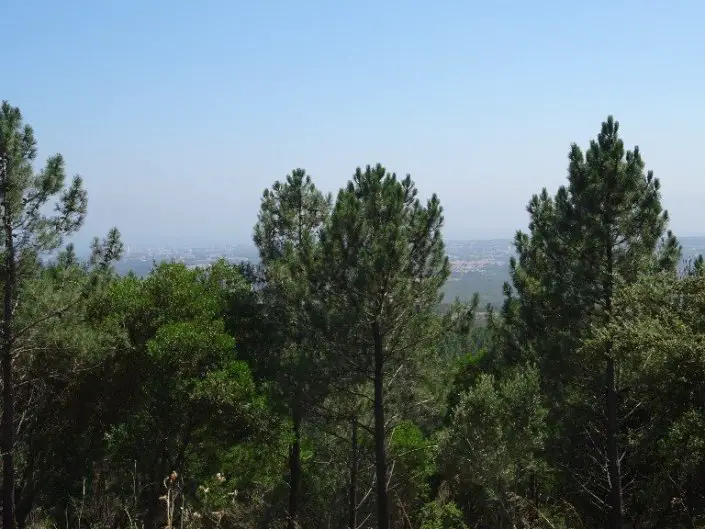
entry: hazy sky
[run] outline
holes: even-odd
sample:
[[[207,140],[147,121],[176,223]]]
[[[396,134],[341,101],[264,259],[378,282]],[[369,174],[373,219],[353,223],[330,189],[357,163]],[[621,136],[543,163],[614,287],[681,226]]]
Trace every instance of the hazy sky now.
[[[681,235],[705,233],[705,159],[702,155],[705,119],[705,3],[701,0],[648,1],[478,1],[210,0],[3,0],[0,33],[3,42],[0,98],[19,106],[38,137],[41,160],[55,151],[65,155],[70,172],[84,175],[90,203],[83,241],[117,224],[129,244],[232,242],[249,242],[262,190],[297,166],[306,168],[324,191],[338,191],[358,165],[380,162],[398,173],[411,173],[423,196],[437,191],[446,210],[447,238],[508,237],[526,225],[525,203],[545,185],[553,192],[565,179],[569,145],[573,140],[585,147],[610,112],[620,121],[627,146],[641,146],[647,166],[659,176],[674,230]]]

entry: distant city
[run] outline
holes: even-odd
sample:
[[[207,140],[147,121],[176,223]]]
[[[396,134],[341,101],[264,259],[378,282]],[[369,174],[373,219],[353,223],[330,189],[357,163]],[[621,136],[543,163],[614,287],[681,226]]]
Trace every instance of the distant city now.
[[[474,292],[479,292],[482,304],[500,305],[502,301],[502,285],[509,280],[509,259],[514,253],[513,241],[509,239],[493,239],[486,240],[446,241],[447,252],[451,263],[451,277],[444,288],[445,300],[450,301],[456,298],[463,300],[470,299]],[[117,271],[123,274],[131,271],[140,276],[147,275],[156,263],[173,261],[183,263],[190,267],[207,266],[224,257],[228,262],[258,262],[258,254],[256,248],[251,244],[237,244],[217,247],[194,248],[139,248],[126,245],[123,259],[116,266]],[[705,237],[685,237],[680,239],[684,259],[690,259],[705,253]]]

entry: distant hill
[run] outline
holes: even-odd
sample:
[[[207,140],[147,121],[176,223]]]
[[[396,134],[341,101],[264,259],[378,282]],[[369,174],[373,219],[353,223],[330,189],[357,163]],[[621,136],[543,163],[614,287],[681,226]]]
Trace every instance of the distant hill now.
[[[467,272],[463,274],[452,274],[443,289],[444,295],[444,302],[451,302],[458,297],[461,300],[469,300],[476,291],[480,296],[481,307],[489,303],[496,307],[502,304],[503,296],[503,284],[509,280],[508,263],[503,266],[497,266],[487,269]]]
[[[452,241],[448,243],[448,254],[452,262],[486,262],[480,268],[454,272],[444,288],[444,302],[452,302],[456,297],[462,300],[470,299],[474,292],[479,292],[482,307],[489,303],[496,307],[502,306],[503,298],[503,284],[510,280],[509,271],[509,258],[515,254],[512,245],[512,241],[508,239],[482,241]],[[705,237],[684,237],[679,239],[683,249],[683,260],[688,261],[700,255],[705,255]]]
[[[448,303],[456,299],[469,300],[475,292],[479,293],[482,307],[489,303],[497,307],[503,302],[503,283],[509,280],[509,259],[514,253],[511,239],[447,241],[447,251],[452,267],[452,274],[444,288],[444,302]],[[115,267],[121,275],[131,271],[141,276],[147,275],[153,267],[153,263],[174,261],[183,262],[188,266],[207,266],[218,259],[223,257],[232,262],[250,261],[255,263],[258,259],[257,250],[252,245],[243,244],[218,248],[150,249],[129,251],[126,255]],[[705,237],[685,237],[680,239],[684,260],[691,259],[701,254],[705,255]]]

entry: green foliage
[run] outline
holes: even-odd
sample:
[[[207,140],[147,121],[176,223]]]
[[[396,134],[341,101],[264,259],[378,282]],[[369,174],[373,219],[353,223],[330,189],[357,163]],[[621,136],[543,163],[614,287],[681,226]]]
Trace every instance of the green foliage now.
[[[440,504],[434,501],[424,506],[421,519],[421,529],[466,529],[469,527],[464,523],[462,511],[453,503],[448,503]]]
[[[94,292],[95,277],[86,271],[73,267],[64,269],[48,269],[35,278],[23,283],[23,303],[19,304],[15,317],[18,327],[32,325],[22,338],[23,354],[17,356],[15,366],[18,374],[17,401],[19,410],[23,410],[21,427],[17,429],[16,447],[18,480],[22,493],[18,498],[18,519],[22,520],[34,501],[42,501],[54,508],[67,500],[67,494],[89,470],[89,459],[100,456],[96,441],[102,434],[99,424],[111,413],[101,406],[109,397],[107,389],[94,381],[103,374],[103,362],[115,344],[112,335],[91,325],[84,317],[87,303],[86,295]],[[46,319],[57,307],[64,307],[60,315]]]
[[[616,315],[611,323],[596,330],[584,346],[589,353],[598,352],[605,340],[610,340],[623,365],[622,382],[627,389],[624,398],[626,412],[624,422],[628,441],[625,462],[634,472],[635,490],[628,505],[630,511],[652,518],[658,517],[675,526],[702,523],[705,498],[701,492],[705,479],[705,456],[702,429],[705,398],[700,381],[705,374],[705,328],[702,316],[705,305],[705,283],[700,275],[677,278],[670,273],[646,277],[622,290],[616,300]]]
[[[439,199],[434,195],[423,205],[417,197],[417,190],[409,175],[402,180],[379,164],[374,167],[358,168],[350,182],[339,193],[329,221],[322,232],[317,289],[327,310],[325,320],[329,338],[336,345],[335,370],[340,373],[339,384],[355,387],[367,379],[372,379],[374,391],[373,406],[374,422],[377,524],[382,529],[389,527],[390,507],[387,487],[388,477],[386,439],[388,426],[385,416],[390,403],[386,397],[388,377],[401,386],[397,393],[408,401],[414,392],[403,392],[412,385],[396,376],[406,368],[417,363],[419,350],[433,342],[435,329],[440,331],[434,310],[441,299],[440,290],[450,272],[441,232],[443,217]]]
[[[579,365],[565,352],[574,349],[595,318],[599,318],[605,309],[606,288],[636,279],[639,273],[656,268],[674,270],[681,251],[671,233],[664,230],[669,217],[660,204],[660,184],[651,171],[645,173],[639,148],[627,152],[619,135],[619,124],[609,117],[585,154],[574,143],[569,154],[568,185],[560,187],[554,198],[545,190],[533,196],[528,206],[530,217],[529,234],[518,232],[514,242],[520,258],[511,262],[512,289],[508,292],[503,314],[516,333],[508,338],[508,355],[537,360],[559,390],[562,382],[572,376]]]
[[[37,143],[31,126],[24,124],[19,108],[13,107],[6,100],[0,105],[0,283],[3,289],[2,333],[1,336],[3,405],[2,431],[0,436],[3,454],[3,525],[9,529],[17,524],[23,525],[32,507],[32,503],[40,493],[40,482],[43,481],[43,490],[50,490],[77,466],[70,456],[78,454],[64,443],[75,438],[75,431],[69,427],[65,436],[55,437],[68,406],[77,404],[72,390],[82,388],[81,376],[72,376],[78,364],[74,358],[66,358],[68,351],[85,352],[86,347],[96,344],[98,334],[77,325],[69,335],[55,321],[74,311],[104,275],[109,274],[112,261],[119,258],[122,249],[119,234],[114,228],[104,243],[96,240],[92,265],[100,265],[100,273],[91,273],[87,282],[87,267],[79,271],[75,266],[72,246],[60,255],[59,265],[48,269],[41,266],[41,258],[62,246],[63,238],[72,234],[82,226],[87,208],[87,194],[78,175],[67,186],[63,156],[57,154],[49,157],[44,168],[36,174],[33,165],[37,154]],[[49,458],[57,455],[69,456],[64,472],[48,474],[57,468],[49,462]],[[80,420],[76,421],[87,428],[94,425],[78,422],[90,413],[82,404],[77,406]],[[46,365],[36,361],[48,349],[58,354],[45,359]],[[69,281],[63,286],[57,280],[60,277]],[[47,429],[47,422],[60,419]],[[57,417],[47,416],[50,409]],[[52,210],[49,202],[56,201]],[[47,334],[53,335],[49,342]]]
[[[37,154],[37,145],[32,128],[24,123],[20,110],[4,100],[0,108],[0,181],[2,200],[3,223],[12,225],[18,254],[25,251],[34,254],[50,251],[59,247],[63,237],[77,231],[83,223],[87,207],[87,194],[83,187],[83,179],[76,175],[66,187],[65,161],[59,153],[49,157],[43,170],[35,174],[32,166]],[[59,198],[51,215],[46,215],[44,206],[55,197]],[[7,237],[4,230],[2,236]]]
[[[321,344],[314,323],[318,316],[312,308],[312,277],[319,246],[320,231],[329,214],[331,198],[320,193],[303,169],[295,169],[284,182],[275,182],[272,188],[264,191],[257,223],[254,232],[254,240],[260,254],[264,276],[264,283],[260,298],[265,308],[265,317],[274,323],[275,334],[256,362],[262,377],[271,383],[267,386],[273,393],[275,401],[288,413],[292,424],[292,435],[289,453],[289,483],[290,491],[287,512],[289,527],[293,529],[301,507],[302,462],[301,457],[302,431],[311,413],[328,391]]]
[[[148,521],[156,515],[152,498],[160,495],[161,480],[173,470],[185,478],[187,489],[195,491],[196,485],[219,472],[236,477],[229,482],[241,488],[253,487],[259,476],[244,468],[267,468],[268,463],[256,465],[261,456],[254,447],[272,435],[276,444],[276,431],[268,432],[269,421],[266,401],[258,394],[247,364],[238,358],[234,338],[226,333],[223,318],[231,297],[249,293],[249,286],[233,267],[221,261],[208,270],[190,269],[180,264],[161,264],[145,279],[130,277],[115,280],[94,302],[92,318],[113,332],[122,336],[123,354],[115,360],[114,389],[121,391],[120,397],[124,407],[122,418],[115,423],[108,434],[107,463],[111,468],[122,469],[122,483],[130,483],[124,471],[132,468],[134,462],[141,481],[149,484],[140,500],[147,510],[144,515]],[[247,498],[249,490],[241,498]]]
[[[312,394],[320,377],[317,358],[320,354],[315,345],[310,311],[307,306],[311,297],[311,277],[318,243],[319,233],[327,217],[331,199],[317,190],[310,177],[300,168],[289,175],[284,183],[278,182],[264,192],[254,238],[259,251],[264,271],[264,283],[262,291],[262,300],[266,308],[266,317],[276,322],[276,345],[259,360],[264,366],[263,376],[278,383],[276,388],[290,409],[305,407],[302,401],[304,394]]]
[[[328,273],[326,279],[339,297],[338,303],[345,307],[340,316],[348,322],[370,321],[370,315],[380,313],[380,318],[386,320],[401,319],[406,332],[428,317],[428,313],[440,300],[440,289],[450,272],[441,234],[443,219],[440,203],[434,194],[424,206],[417,198],[417,189],[409,176],[400,180],[381,165],[362,170],[358,168],[353,178],[339,194],[329,223],[322,235],[324,251],[322,258]],[[400,328],[391,327],[388,331],[403,332]]]
[[[431,440],[427,439],[417,425],[410,421],[404,421],[395,427],[390,434],[389,447],[389,456],[393,468],[392,473],[394,485],[393,494],[396,503],[402,505],[413,512],[429,496],[429,479],[435,472],[436,467],[434,446]]]
[[[493,375],[484,374],[479,377],[475,385],[463,394],[453,412],[449,427],[441,436],[439,447],[441,465],[445,479],[455,484],[456,490],[466,491],[472,495],[461,500],[476,502],[476,509],[490,509],[500,519],[511,515],[507,506],[510,502],[510,494],[528,496],[532,493],[531,486],[537,474],[542,474],[546,471],[540,457],[544,447],[546,431],[546,410],[540,388],[538,370],[529,366],[512,370],[502,381],[497,381]],[[483,500],[473,496],[471,491],[475,491]],[[494,516],[486,510],[483,516]]]
[[[442,237],[443,211],[435,194],[423,203],[410,176],[400,179],[380,165],[359,168],[335,200],[319,191],[302,168],[264,190],[254,234],[262,263],[232,266],[223,260],[201,270],[170,262],[155,267],[147,277],[117,276],[110,266],[123,252],[118,230],[92,242],[92,257],[80,263],[72,244],[57,253],[63,239],[83,223],[87,197],[78,176],[67,186],[63,159],[56,154],[35,174],[36,140],[17,109],[4,102],[0,111],[0,273],[5,295],[1,338],[4,372],[5,422],[15,428],[3,430],[6,481],[14,483],[16,520],[25,526],[195,529],[372,527],[402,529],[662,527],[694,529],[705,525],[705,285],[702,257],[679,266],[680,245],[667,228],[668,217],[661,205],[659,181],[645,169],[638,147],[627,152],[611,116],[585,152],[571,146],[567,182],[552,197],[545,189],[529,201],[529,232],[517,232],[504,306],[475,322],[479,302],[440,304],[449,268]]]
[[[596,326],[608,325],[615,315],[615,295],[644,275],[662,271],[675,277],[676,266],[680,257],[680,247],[673,235],[666,231],[668,216],[661,206],[659,180],[645,170],[639,149],[625,150],[617,122],[610,116],[585,154],[574,143],[569,154],[568,182],[551,198],[545,189],[532,197],[528,207],[530,216],[529,233],[516,233],[515,244],[519,257],[511,262],[512,287],[507,286],[501,322],[494,326],[498,333],[497,352],[503,358],[499,365],[520,365],[525,362],[537,363],[541,373],[541,385],[548,398],[549,464],[564,473],[562,479],[577,500],[573,502],[586,519],[599,523],[600,515],[609,518],[612,525],[621,527],[624,507],[623,475],[621,450],[628,437],[620,420],[627,402],[618,374],[623,366],[610,338],[590,351],[585,346]]]
[[[264,191],[257,224],[255,228],[254,241],[259,250],[262,261],[265,266],[296,258],[304,259],[309,257],[315,246],[317,231],[326,219],[330,208],[330,198],[317,190],[310,177],[303,169],[296,169],[287,177],[285,182],[275,182],[271,188]]]

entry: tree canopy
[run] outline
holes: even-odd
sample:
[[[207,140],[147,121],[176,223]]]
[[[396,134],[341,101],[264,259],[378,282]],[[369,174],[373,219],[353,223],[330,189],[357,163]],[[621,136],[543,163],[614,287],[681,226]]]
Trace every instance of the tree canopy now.
[[[5,102],[0,110],[0,278],[4,299],[0,337],[2,368],[2,527],[147,529],[336,528],[424,529],[705,528],[705,277],[702,257],[685,263],[661,200],[661,182],[647,169],[639,148],[626,149],[617,120],[608,117],[586,149],[570,145],[567,182],[553,193],[544,188],[528,200],[529,230],[517,232],[502,307],[479,319],[479,299],[443,300],[442,289],[452,271],[443,238],[444,218],[440,198],[425,187],[433,175],[399,177],[380,163],[357,168],[335,196],[322,192],[304,169],[296,169],[264,190],[252,235],[261,260],[254,264],[220,261],[194,268],[178,262],[160,263],[146,276],[116,273],[112,265],[121,258],[122,244],[117,228],[92,243],[89,257],[81,258],[67,239],[83,225],[89,197],[79,176],[67,182],[63,157],[55,154],[36,170],[37,142],[18,109]]]

